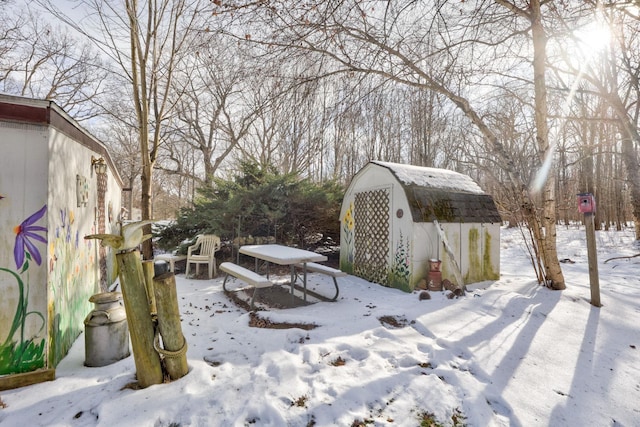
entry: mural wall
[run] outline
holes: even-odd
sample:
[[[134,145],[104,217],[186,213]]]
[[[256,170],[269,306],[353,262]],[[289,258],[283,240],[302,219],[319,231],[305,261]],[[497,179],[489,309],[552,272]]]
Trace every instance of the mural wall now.
[[[47,279],[46,268],[48,232],[47,211],[47,180],[48,170],[47,147],[47,130],[45,126],[4,124],[0,122],[0,135],[4,152],[0,159],[0,289],[0,374],[29,371],[46,366],[47,305]]]
[[[83,328],[83,320],[91,310],[90,296],[100,291],[100,251],[106,254],[104,263],[111,268],[106,268],[105,283],[111,284],[116,278],[114,253],[100,247],[96,241],[83,239],[85,235],[97,233],[100,213],[98,183],[101,178],[107,178],[107,189],[103,211],[108,213],[106,228],[108,233],[115,233],[118,218],[113,213],[113,205],[120,211],[120,187],[112,174],[106,173],[106,177],[99,176],[90,160],[97,157],[91,150],[78,144],[59,131],[52,129],[49,147],[51,169],[49,175],[50,224],[48,254],[48,302],[49,334],[52,338],[49,347],[49,366],[55,366],[64,357]],[[65,164],[64,169],[54,166]]]
[[[0,375],[28,372],[41,368],[54,368],[64,356],[84,327],[83,320],[93,307],[88,301],[90,296],[100,291],[99,249],[94,241],[84,239],[85,235],[96,232],[99,212],[108,212],[106,230],[116,230],[120,207],[121,183],[111,170],[106,173],[106,190],[102,208],[98,207],[96,169],[92,164],[92,158],[100,157],[94,148],[105,149],[100,144],[67,122],[60,126],[64,131],[47,124],[0,120],[0,142],[3,154],[0,158],[0,296]],[[114,255],[107,251],[104,263],[108,267],[105,282],[112,283],[116,276]],[[29,121],[39,110],[35,108],[26,115]],[[49,116],[65,119],[60,110]],[[87,146],[88,139],[95,147]]]

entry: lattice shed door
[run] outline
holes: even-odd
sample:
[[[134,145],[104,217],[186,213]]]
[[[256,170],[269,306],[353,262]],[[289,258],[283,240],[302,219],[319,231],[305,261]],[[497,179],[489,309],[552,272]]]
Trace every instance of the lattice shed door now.
[[[391,188],[385,188],[364,192],[356,193],[354,203],[354,273],[358,276],[375,283],[387,285],[387,280],[389,253]]]

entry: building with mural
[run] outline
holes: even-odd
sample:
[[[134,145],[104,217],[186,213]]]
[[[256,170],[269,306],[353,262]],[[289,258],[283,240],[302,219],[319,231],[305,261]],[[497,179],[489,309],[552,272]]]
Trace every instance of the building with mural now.
[[[341,238],[340,269],[373,282],[411,292],[428,274],[431,260],[439,261],[442,277],[461,286],[486,280],[499,279],[500,253],[500,233],[501,219],[492,197],[484,192],[469,176],[448,170],[372,161],[356,173],[346,191],[341,208]],[[445,250],[444,240],[451,254]]]
[[[32,377],[36,381],[54,376],[56,367],[83,329],[83,321],[92,308],[89,298],[95,293],[106,291],[116,277],[114,253],[102,247],[94,240],[84,240],[85,235],[96,233],[118,233],[118,223],[121,210],[122,181],[105,147],[53,102],[0,95],[0,282],[0,391],[10,376]]]

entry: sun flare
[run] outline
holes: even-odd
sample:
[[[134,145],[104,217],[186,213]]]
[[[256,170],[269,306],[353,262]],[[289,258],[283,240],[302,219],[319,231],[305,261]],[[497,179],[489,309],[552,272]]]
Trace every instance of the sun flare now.
[[[577,47],[584,56],[591,56],[600,52],[606,48],[609,44],[611,39],[611,32],[608,26],[603,23],[594,22],[589,25],[578,30],[574,31],[574,35]]]

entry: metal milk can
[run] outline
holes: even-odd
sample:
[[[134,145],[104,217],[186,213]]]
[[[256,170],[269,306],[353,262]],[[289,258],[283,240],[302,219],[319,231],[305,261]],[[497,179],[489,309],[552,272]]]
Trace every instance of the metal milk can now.
[[[129,331],[121,292],[106,292],[93,295],[89,300],[95,307],[87,316],[84,321],[85,327],[85,365],[91,367],[105,366],[130,356],[129,343]]]

